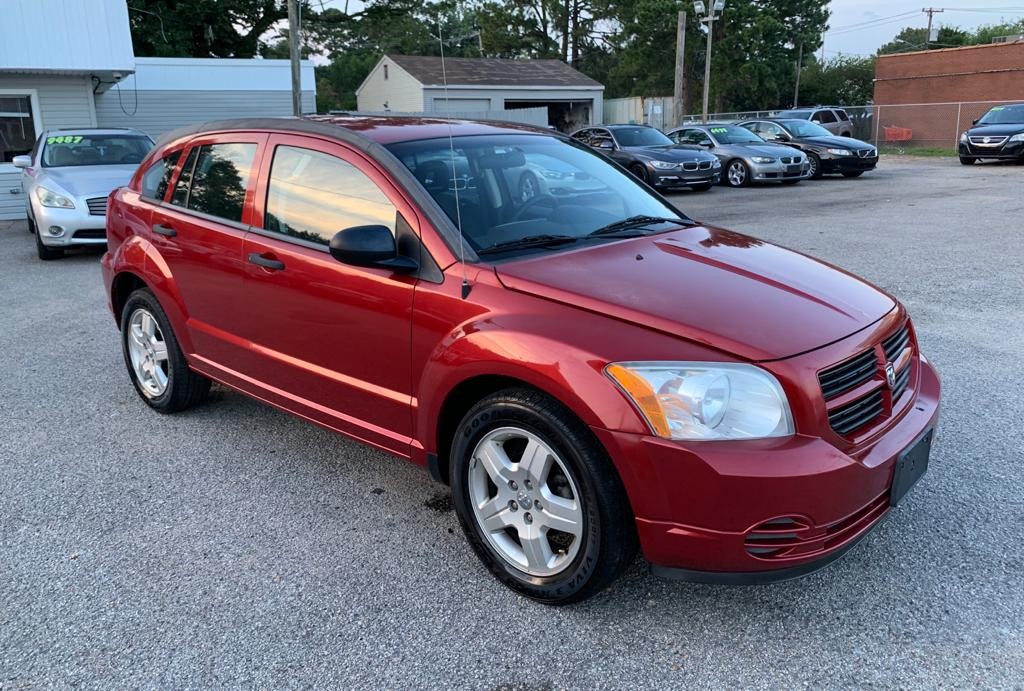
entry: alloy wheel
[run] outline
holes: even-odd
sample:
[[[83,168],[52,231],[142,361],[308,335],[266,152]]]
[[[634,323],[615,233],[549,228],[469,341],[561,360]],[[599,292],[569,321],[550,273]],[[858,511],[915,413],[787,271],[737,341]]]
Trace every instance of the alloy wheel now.
[[[729,167],[727,173],[729,182],[732,186],[739,187],[743,185],[746,181],[747,173],[745,165],[739,161],[734,161]]]
[[[520,186],[520,193],[521,201],[525,202],[537,196],[539,192],[538,188],[538,184],[535,178],[531,174],[527,174],[522,179]]]
[[[133,312],[129,322],[128,336],[127,341],[130,360],[134,374],[144,394],[151,398],[159,397],[167,390],[170,369],[167,344],[154,316],[147,309],[139,308]]]
[[[583,541],[584,519],[580,493],[565,463],[548,444],[532,432],[516,427],[502,427],[491,431],[480,440],[473,452],[469,467],[469,496],[475,520],[493,551],[511,566],[532,576],[551,576],[565,569],[573,562]]]
[[[809,177],[814,178],[818,176],[819,166],[819,161],[817,157],[813,155],[808,156],[809,168]]]

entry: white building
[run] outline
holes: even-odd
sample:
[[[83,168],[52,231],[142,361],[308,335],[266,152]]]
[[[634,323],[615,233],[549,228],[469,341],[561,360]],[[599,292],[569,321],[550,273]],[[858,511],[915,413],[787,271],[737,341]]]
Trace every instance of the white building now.
[[[523,60],[480,58],[445,58],[443,71],[440,57],[428,56],[384,55],[356,91],[358,110],[368,112],[456,114],[462,116],[541,107],[547,109],[547,124],[562,130],[570,130],[587,125],[600,124],[603,111],[603,85],[559,60]]]
[[[15,155],[27,153],[43,130],[91,127],[135,127],[154,136],[181,125],[218,118],[291,115],[290,68],[286,60],[256,60],[169,58],[135,58],[133,53],[126,0],[1,0],[0,5],[0,220],[24,218],[25,202],[21,195],[20,172],[9,163]],[[315,83],[312,63],[305,61],[302,66],[303,112],[315,112]]]

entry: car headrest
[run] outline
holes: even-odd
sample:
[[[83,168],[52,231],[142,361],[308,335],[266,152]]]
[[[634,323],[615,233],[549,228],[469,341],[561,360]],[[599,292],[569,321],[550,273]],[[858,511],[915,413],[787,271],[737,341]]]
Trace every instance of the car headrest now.
[[[73,165],[76,161],[75,156],[70,147],[61,145],[48,148],[48,157],[50,165],[58,167],[60,166]]]
[[[443,191],[447,190],[451,187],[452,181],[451,169],[445,162],[438,160],[430,160],[416,167],[415,173],[416,177],[428,191]]]

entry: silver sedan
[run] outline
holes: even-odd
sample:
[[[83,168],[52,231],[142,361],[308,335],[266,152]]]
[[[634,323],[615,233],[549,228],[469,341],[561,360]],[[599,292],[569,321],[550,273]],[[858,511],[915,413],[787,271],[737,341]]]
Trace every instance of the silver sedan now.
[[[26,200],[29,230],[35,234],[38,257],[45,260],[61,257],[65,248],[76,245],[103,245],[106,241],[105,227],[107,197],[112,190],[128,183],[140,163],[154,144],[149,136],[136,130],[116,129],[44,130],[30,154],[14,157],[13,164],[22,170],[22,186]]]
[[[810,167],[807,157],[795,148],[769,143],[744,128],[726,124],[694,124],[668,131],[667,136],[675,142],[705,149],[717,156],[724,167],[722,183],[734,187],[743,187],[753,182],[780,182],[786,184],[794,184],[810,176]]]

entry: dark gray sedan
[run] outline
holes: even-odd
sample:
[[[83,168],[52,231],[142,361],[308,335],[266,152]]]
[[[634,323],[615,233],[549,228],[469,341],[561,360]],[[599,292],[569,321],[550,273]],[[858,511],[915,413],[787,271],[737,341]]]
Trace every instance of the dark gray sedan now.
[[[626,168],[641,180],[660,190],[687,187],[701,191],[707,190],[720,181],[721,164],[717,157],[693,148],[678,146],[657,129],[643,125],[608,125],[582,129],[574,133],[572,137],[605,154]]]

